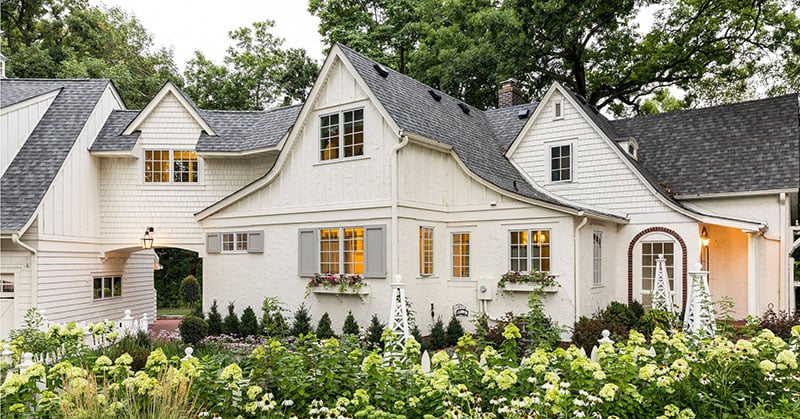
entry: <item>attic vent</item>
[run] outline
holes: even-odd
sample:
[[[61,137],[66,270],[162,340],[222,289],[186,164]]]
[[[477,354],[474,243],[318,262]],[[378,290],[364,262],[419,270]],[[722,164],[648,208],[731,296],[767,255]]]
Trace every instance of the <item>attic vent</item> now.
[[[384,67],[381,65],[377,63],[376,63],[372,66],[381,77],[385,78],[389,75],[389,71]]]
[[[519,120],[526,119],[529,115],[529,109],[519,110],[517,116]]]
[[[513,181],[513,188],[516,192],[517,190],[518,192],[517,181]]]
[[[434,100],[438,102],[441,101],[442,97],[441,95],[434,90],[433,89],[429,89],[428,92]]]
[[[464,114],[468,114],[470,113],[470,109],[469,108],[466,104],[462,103],[458,103],[458,107],[461,109]]]

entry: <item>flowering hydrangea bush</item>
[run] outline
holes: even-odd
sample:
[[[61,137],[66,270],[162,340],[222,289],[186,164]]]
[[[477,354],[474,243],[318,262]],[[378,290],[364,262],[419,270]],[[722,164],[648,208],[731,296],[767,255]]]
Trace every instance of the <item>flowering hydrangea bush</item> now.
[[[132,371],[130,355],[125,354],[114,360],[104,356],[78,363],[64,361],[47,368],[38,363],[21,374],[10,374],[0,387],[3,400],[0,416],[87,417],[114,417],[139,412],[158,412],[159,417],[247,417],[270,418],[384,417],[389,418],[467,417],[471,418],[574,417],[700,418],[707,417],[800,417],[800,370],[797,356],[800,345],[800,326],[795,326],[788,342],[765,329],[749,340],[731,341],[723,337],[701,340],[656,328],[649,340],[634,330],[627,341],[601,345],[594,360],[578,348],[538,349],[518,359],[519,328],[509,323],[503,332],[504,342],[498,347],[478,347],[470,334],[459,339],[454,355],[439,351],[430,358],[430,371],[423,370],[419,344],[411,338],[402,343],[389,331],[382,336],[388,352],[364,351],[354,338],[319,340],[312,335],[286,342],[270,339],[233,363],[214,356],[184,360],[169,358],[159,349],[152,351],[143,370]]]

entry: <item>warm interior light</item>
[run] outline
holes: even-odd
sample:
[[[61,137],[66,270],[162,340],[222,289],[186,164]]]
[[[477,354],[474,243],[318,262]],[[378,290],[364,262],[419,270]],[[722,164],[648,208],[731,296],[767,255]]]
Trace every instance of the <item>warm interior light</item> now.
[[[710,240],[706,227],[703,227],[701,231],[700,237],[702,242],[703,246],[706,247],[709,245]]]
[[[141,243],[142,249],[152,249],[153,243],[153,237],[149,234],[154,231],[153,227],[147,227],[144,235],[141,239]]]

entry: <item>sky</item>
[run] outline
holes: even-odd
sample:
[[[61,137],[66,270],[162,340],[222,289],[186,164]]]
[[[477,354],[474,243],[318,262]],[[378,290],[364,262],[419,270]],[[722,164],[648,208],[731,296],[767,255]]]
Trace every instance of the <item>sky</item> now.
[[[276,23],[272,33],[285,40],[284,46],[292,48],[304,48],[310,57],[319,61],[324,60],[322,39],[318,32],[319,19],[307,12],[307,0],[227,0],[219,1],[197,0],[89,0],[93,5],[117,6],[137,17],[145,28],[154,36],[154,42],[157,47],[173,48],[175,62],[182,71],[186,63],[193,55],[195,50],[200,50],[208,58],[221,65],[226,49],[233,43],[228,36],[229,31],[266,19],[272,20]]]

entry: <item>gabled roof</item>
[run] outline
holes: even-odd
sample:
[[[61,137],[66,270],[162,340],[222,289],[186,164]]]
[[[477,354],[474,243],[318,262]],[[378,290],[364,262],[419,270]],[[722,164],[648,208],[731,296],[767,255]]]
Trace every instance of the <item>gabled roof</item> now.
[[[123,131],[139,113],[139,110],[114,110],[109,116],[94,142],[90,147],[90,151],[94,152],[99,151],[125,151],[133,149],[134,146],[139,137],[140,132],[136,131],[129,135],[122,135]]]
[[[761,191],[796,190],[800,187],[800,151],[798,125],[798,94],[726,105],[610,121],[618,136],[635,138],[639,145],[638,156],[640,164],[647,168],[658,182],[665,184],[677,197],[746,193]]]
[[[2,91],[0,95],[0,108],[4,108],[62,88],[58,83],[54,83],[54,80],[46,79],[37,80],[33,79],[2,79]]]
[[[512,143],[529,118],[534,112],[538,105],[538,102],[533,102],[509,107],[487,110],[485,113],[487,120],[503,153]]]
[[[214,131],[202,117],[199,109],[189,97],[189,96],[171,82],[168,80],[160,90],[129,124],[122,133],[124,135],[130,135],[139,129],[140,124],[144,122],[153,110],[157,108],[160,103],[167,94],[172,94],[204,131],[211,135],[216,135]]]
[[[110,81],[106,80],[71,80],[1,79],[0,84],[4,97],[8,91],[26,92],[30,93],[17,95],[17,98],[30,97],[31,92],[43,93],[61,89],[3,175],[0,184],[0,228],[5,232],[16,232],[23,228],[34,214],[49,187],[69,153]]]
[[[451,146],[457,155],[470,171],[486,181],[504,190],[529,198],[563,207],[581,210],[585,209],[559,200],[536,189],[530,185],[505,157],[493,128],[499,129],[500,125],[491,123],[486,113],[444,93],[437,92],[442,98],[437,102],[429,92],[432,88],[391,69],[381,66],[382,71],[388,73],[384,78],[375,67],[379,64],[343,45],[336,44],[399,127],[408,132]],[[469,114],[463,111],[460,105],[469,110]],[[506,114],[498,112],[497,119]],[[500,136],[504,139],[509,135],[504,133]],[[513,131],[515,126],[510,126],[509,130]]]

